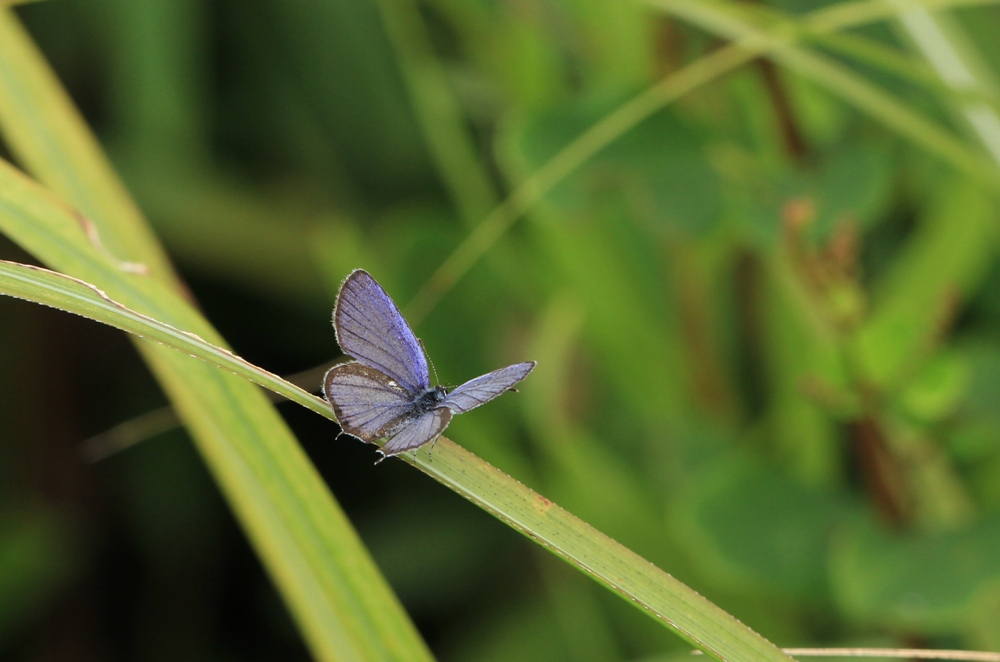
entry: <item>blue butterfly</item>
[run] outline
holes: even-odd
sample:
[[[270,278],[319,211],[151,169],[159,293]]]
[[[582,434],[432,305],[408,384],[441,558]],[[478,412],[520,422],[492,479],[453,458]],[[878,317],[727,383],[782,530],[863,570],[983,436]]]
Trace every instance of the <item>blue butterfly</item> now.
[[[336,366],[327,372],[324,382],[324,392],[336,415],[344,433],[368,442],[388,438],[380,451],[384,458],[418,447],[439,437],[455,415],[466,412],[495,398],[525,378],[536,365],[534,361],[516,364],[483,375],[461,385],[449,394],[443,386],[431,386],[427,359],[422,346],[390,297],[367,271],[355,270],[345,280],[340,289],[333,315],[333,320],[338,342],[343,351],[357,360]]]

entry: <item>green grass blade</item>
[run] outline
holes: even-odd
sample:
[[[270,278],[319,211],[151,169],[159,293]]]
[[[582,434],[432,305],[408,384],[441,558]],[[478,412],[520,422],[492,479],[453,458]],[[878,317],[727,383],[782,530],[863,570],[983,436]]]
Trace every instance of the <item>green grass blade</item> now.
[[[800,40],[822,46],[833,52],[845,55],[921,86],[939,96],[945,104],[955,104],[976,133],[983,133],[981,117],[983,106],[997,102],[997,85],[990,80],[984,64],[975,54],[975,48],[959,26],[941,11],[945,9],[995,4],[1000,0],[892,0],[892,2],[845,2],[813,12],[800,19],[778,10],[755,6],[751,15],[769,21],[795,34]],[[928,62],[914,61],[910,54],[859,34],[847,32],[844,28],[855,27],[859,21],[886,20],[896,17]],[[991,153],[997,153],[996,128],[986,125],[984,144]]]
[[[898,11],[897,7],[887,0],[855,0],[837,3],[808,14],[807,25],[811,30],[827,33],[893,18]],[[932,11],[966,7],[975,7],[996,4],[999,0],[922,0],[923,6]]]
[[[432,453],[427,446],[402,458],[510,525],[629,600],[687,640],[720,660],[783,660],[787,659],[772,645],[682,583],[530,489],[449,440],[441,439]],[[86,282],[41,268],[0,261],[0,293],[22,298],[80,315],[153,340],[251,380],[332,419],[332,410],[320,399],[212,344],[128,308]],[[242,460],[235,455],[229,459],[244,470]],[[267,508],[266,499],[258,507]]]
[[[416,452],[414,462],[420,469],[586,573],[616,593],[627,599],[694,645],[719,660],[789,660],[778,648],[685,585],[636,554],[561,508],[447,439],[441,439],[431,455],[425,446]]]
[[[97,287],[79,279],[36,266],[0,261],[0,293],[46,305],[94,320],[183,352],[215,366],[231,372],[316,412],[329,417],[330,407],[324,400],[237,356],[227,349],[214,345],[191,333],[186,332],[135,311],[114,300]]]
[[[988,161],[941,126],[835,61],[795,44],[785,31],[757,25],[747,20],[741,8],[712,0],[651,0],[651,4],[725,38],[762,47],[772,59],[821,85],[894,131],[947,162],[960,171],[994,187],[1000,187],[1000,172]]]
[[[1000,116],[995,105],[985,100],[995,98],[997,87],[994,77],[978,54],[974,45],[958,24],[947,15],[935,14],[920,4],[907,0],[893,0],[892,4],[899,8],[898,20],[917,48],[948,89],[977,99],[971,98],[954,103],[954,107],[980,141],[996,163],[1000,166]]]
[[[888,272],[881,277],[873,291],[873,312],[859,330],[858,339],[868,373],[866,378],[885,389],[912,377],[914,366],[922,365],[936,341],[943,310],[967,299],[982,280],[996,254],[996,212],[992,194],[963,182],[943,188],[920,222],[912,238]]]
[[[139,342],[139,348],[175,406],[296,621],[315,657],[324,660],[430,660],[429,652],[340,509],[272,405],[250,383],[154,343]],[[123,305],[222,345],[218,335],[183,296],[163,252],[60,85],[9,10],[0,10],[0,129],[16,158],[76,208],[79,213],[5,163],[0,163],[0,230],[48,265],[94,284]]]

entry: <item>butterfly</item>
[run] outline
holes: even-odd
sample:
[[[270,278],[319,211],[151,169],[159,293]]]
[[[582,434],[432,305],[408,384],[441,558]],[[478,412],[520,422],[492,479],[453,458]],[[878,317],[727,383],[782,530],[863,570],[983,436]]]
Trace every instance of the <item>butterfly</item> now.
[[[344,433],[368,442],[388,438],[380,451],[383,459],[418,447],[439,437],[455,415],[469,411],[499,396],[525,378],[537,364],[533,361],[515,364],[472,379],[448,393],[443,386],[431,386],[427,359],[423,347],[393,301],[371,275],[360,269],[352,272],[341,285],[333,315],[334,328],[341,350],[356,360],[335,366],[327,372],[324,381],[324,395],[332,406]]]

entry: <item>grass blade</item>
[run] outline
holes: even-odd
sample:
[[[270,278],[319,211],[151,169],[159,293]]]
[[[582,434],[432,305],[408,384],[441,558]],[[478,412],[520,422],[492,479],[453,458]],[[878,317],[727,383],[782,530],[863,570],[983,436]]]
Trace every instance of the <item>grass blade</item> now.
[[[957,111],[981,142],[996,163],[1000,165],[1000,118],[995,105],[983,101],[996,94],[996,84],[972,43],[964,34],[959,25],[946,15],[936,15],[920,4],[909,0],[893,0],[893,4],[899,8],[899,21],[919,51],[938,75],[947,88],[961,94],[982,97],[978,100],[967,99],[954,104]]]
[[[432,453],[427,447],[401,457],[629,600],[699,648],[720,660],[786,660],[778,649],[682,583],[530,489],[449,440],[442,438]],[[25,299],[81,315],[150,339],[255,382],[331,419],[334,413],[324,401],[221,348],[126,307],[89,283],[41,268],[0,261],[0,293]]]
[[[766,51],[768,56],[790,69],[814,81],[914,143],[941,158],[963,173],[994,187],[1000,187],[1000,174],[992,164],[975,151],[971,150],[952,134],[931,120],[853,72],[830,59],[795,44],[785,31],[771,30],[746,20],[740,8],[711,0],[650,0],[653,5],[699,26],[703,29],[727,39],[756,45]]]
[[[167,392],[284,599],[317,660],[399,660],[430,659],[429,651],[375,566],[361,542],[279,415],[258,390],[243,380],[151,342],[139,342],[138,347]],[[123,305],[222,345],[221,338],[185,299],[164,253],[63,90],[9,9],[0,11],[0,129],[19,160],[76,208],[77,212],[8,165],[0,162],[0,230],[45,263],[93,283]]]
[[[97,287],[79,279],[36,266],[0,261],[0,293],[31,301],[83,316],[166,346],[192,356],[268,389],[317,413],[330,417],[330,407],[324,400],[237,356],[227,349],[212,344],[192,333],[186,332],[131,309],[113,299]]]

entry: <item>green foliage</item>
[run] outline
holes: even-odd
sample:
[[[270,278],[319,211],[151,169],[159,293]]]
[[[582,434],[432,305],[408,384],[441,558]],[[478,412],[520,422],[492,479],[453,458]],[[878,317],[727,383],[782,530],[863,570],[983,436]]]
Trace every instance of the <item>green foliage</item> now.
[[[496,660],[679,659],[693,643],[721,659],[782,659],[740,619],[776,645],[881,643],[998,649],[1000,494],[1000,267],[997,236],[1000,142],[996,86],[1000,9],[989,0],[807,2],[712,0],[599,1],[327,0],[312,3],[77,0],[0,9],[0,133],[0,231],[0,259],[40,263],[79,280],[5,261],[0,267],[1,290],[156,340],[136,342],[155,382],[121,344],[68,317],[46,316],[4,297],[0,309],[0,658],[29,659],[40,641],[59,641],[61,619],[96,585],[115,606],[79,626],[126,657],[289,659],[309,653],[318,658]],[[403,307],[447,385],[520,359],[540,362],[521,389],[454,421],[446,441],[371,469],[371,451],[312,413],[280,417],[251,381],[329,418],[324,401],[280,376],[336,357],[329,312],[341,278],[357,266],[371,270]],[[179,434],[151,438],[92,468],[75,462],[83,438],[161,405],[160,387],[199,454]],[[37,41],[89,122],[83,122],[26,35]],[[233,511],[264,572],[221,514]],[[239,611],[240,629],[201,615]]]

